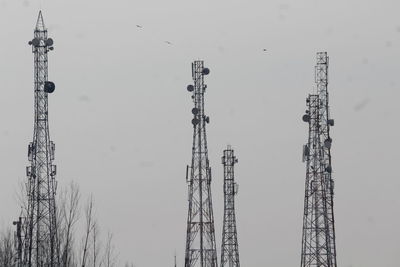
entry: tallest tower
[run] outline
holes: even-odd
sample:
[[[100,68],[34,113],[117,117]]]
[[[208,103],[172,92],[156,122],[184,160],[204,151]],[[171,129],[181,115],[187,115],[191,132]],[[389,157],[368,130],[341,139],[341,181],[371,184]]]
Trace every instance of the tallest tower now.
[[[303,153],[303,159],[306,163],[306,177],[303,222],[302,252],[301,259],[301,267],[337,267],[336,256],[335,231],[333,205],[334,183],[332,176],[331,151],[332,139],[330,136],[330,129],[334,124],[334,120],[330,118],[329,109],[328,80],[328,73],[329,59],[326,52],[319,52],[317,55],[316,75],[317,93],[309,95],[306,101],[307,105],[306,113],[303,117],[303,121],[308,123],[309,129],[308,143],[304,146]]]
[[[55,87],[54,83],[48,80],[48,54],[53,48],[53,40],[47,36],[47,30],[44,23],[42,14],[40,11],[36,24],[34,32],[34,37],[29,43],[32,49],[34,56],[34,127],[33,140],[28,147],[28,157],[30,164],[27,168],[27,208],[24,226],[23,262],[23,266],[34,267],[54,267],[59,266],[59,253],[57,235],[56,212],[55,193],[56,195],[56,167],[53,163],[55,148],[54,142],[50,141],[48,117],[49,116],[48,103],[48,95],[54,91]]]
[[[192,93],[192,98],[194,102],[194,106],[192,110],[193,117],[192,121],[193,129],[192,163],[187,168],[186,178],[188,183],[189,196],[188,197],[189,204],[187,224],[187,232],[185,258],[185,267],[217,267],[217,257],[212,203],[211,190],[211,169],[209,165],[206,132],[206,124],[209,123],[209,117],[205,115],[204,108],[204,94],[207,87],[204,83],[204,76],[209,74],[209,69],[204,67],[204,61],[194,61],[192,64],[192,75],[194,84],[187,87],[188,91]]]

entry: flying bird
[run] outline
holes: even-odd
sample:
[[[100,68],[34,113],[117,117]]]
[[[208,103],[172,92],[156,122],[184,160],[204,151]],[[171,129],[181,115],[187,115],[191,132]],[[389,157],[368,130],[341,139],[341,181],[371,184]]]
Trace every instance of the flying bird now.
[[[137,28],[144,28],[140,25],[136,25]]]
[[[266,52],[268,50],[264,48],[263,51]]]
[[[166,44],[171,45],[172,45],[172,43],[168,41],[165,41]]]

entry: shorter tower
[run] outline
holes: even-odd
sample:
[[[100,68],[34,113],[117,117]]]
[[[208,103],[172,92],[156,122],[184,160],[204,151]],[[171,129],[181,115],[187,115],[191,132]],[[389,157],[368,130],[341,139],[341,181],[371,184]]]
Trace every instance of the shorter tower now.
[[[221,252],[221,267],[240,267],[239,256],[237,234],[236,220],[235,213],[235,196],[238,192],[238,186],[235,182],[234,175],[234,166],[238,161],[234,154],[234,151],[229,145],[226,150],[224,150],[222,159],[222,163],[224,167],[224,206],[223,229]]]

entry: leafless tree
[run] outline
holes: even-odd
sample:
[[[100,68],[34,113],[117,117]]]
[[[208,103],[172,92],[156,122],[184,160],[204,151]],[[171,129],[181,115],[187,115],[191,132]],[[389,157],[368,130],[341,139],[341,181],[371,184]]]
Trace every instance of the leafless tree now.
[[[11,229],[6,230],[0,234],[0,266],[13,266],[15,260],[15,256],[14,241],[13,234]]]
[[[115,252],[115,247],[113,243],[113,237],[112,233],[109,232],[107,238],[105,249],[104,251],[103,264],[104,267],[115,267],[117,263],[117,258]]]
[[[94,201],[92,196],[91,195],[86,204],[85,209],[85,230],[83,240],[82,256],[81,265],[83,267],[85,267],[87,262],[89,252],[89,248],[90,242],[89,244],[89,239],[93,230],[95,227],[96,223],[94,215]]]
[[[69,186],[67,190],[63,191],[58,205],[58,209],[60,212],[60,219],[58,220],[59,228],[59,236],[61,247],[61,252],[62,266],[67,267],[73,266],[74,250],[74,241],[75,226],[79,219],[80,212],[79,211],[80,193],[78,185],[72,182]]]
[[[100,245],[98,240],[99,236],[99,229],[98,224],[96,221],[93,226],[92,237],[92,249],[93,247],[92,254],[92,259],[93,267],[97,267],[100,266],[96,264],[98,264],[98,256],[100,252]],[[101,266],[101,263],[100,264]]]
[[[61,262],[60,267],[114,267],[118,264],[115,246],[113,243],[113,236],[110,232],[104,240],[100,234],[100,228],[95,215],[95,202],[93,196],[90,196],[82,208],[81,205],[81,195],[79,187],[76,183],[72,182],[69,186],[58,194],[57,205],[57,223],[58,245]],[[0,233],[0,267],[7,266],[14,266],[14,261],[16,258],[13,234],[11,230]],[[21,183],[21,189],[16,195],[19,203],[22,209],[22,216],[26,211],[26,191],[25,184]],[[75,243],[81,238],[80,246]]]

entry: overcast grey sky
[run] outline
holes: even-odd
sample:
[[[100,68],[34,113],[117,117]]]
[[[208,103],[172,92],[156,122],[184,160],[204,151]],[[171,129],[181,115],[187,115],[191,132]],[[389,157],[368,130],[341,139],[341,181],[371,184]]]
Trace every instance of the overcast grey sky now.
[[[284,1],[268,0],[171,0],[167,1],[153,0],[0,0],[0,31],[1,35],[0,64],[0,159],[2,171],[0,182],[0,226],[9,225],[19,212],[14,194],[18,189],[18,181],[24,180],[27,162],[27,146],[33,135],[33,56],[27,43],[32,37],[38,11],[42,8],[49,35],[55,40],[55,51],[51,53],[49,76],[57,84],[56,92],[50,96],[50,134],[56,145],[56,160],[59,184],[63,186],[73,180],[79,183],[84,194],[93,193],[103,231],[113,231],[122,262],[130,260],[140,267],[173,266],[173,252],[177,251],[179,265],[183,265],[187,211],[187,186],[185,182],[185,165],[190,162],[192,133],[191,114],[192,102],[185,86],[191,82],[191,60],[204,59],[211,72],[207,78],[206,111],[211,121],[207,128],[210,159],[213,172],[212,186],[218,251],[221,239],[222,207],[223,209],[221,152],[228,143],[233,146],[240,163],[236,165],[236,180],[241,185],[236,201],[241,265],[251,267],[268,266],[287,267],[300,265],[301,236],[305,167],[301,160],[302,146],[307,138],[307,125],[300,120],[305,108],[305,98],[314,88],[315,52],[327,50],[330,57],[330,79],[331,113],[335,121],[332,150],[335,185],[335,202],[338,260],[340,267],[398,267],[400,229],[399,114],[400,4],[398,0],[363,1],[359,0],[290,0]]]

